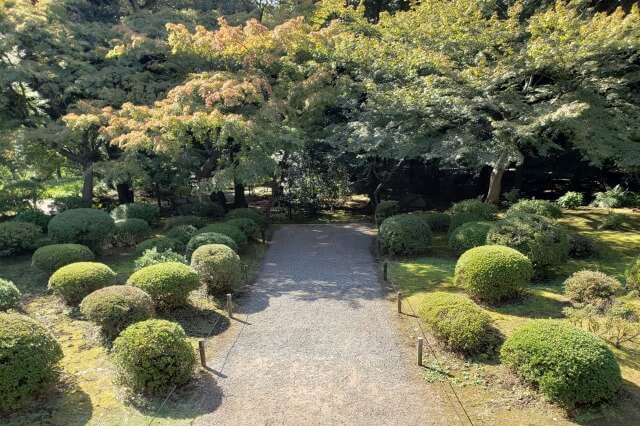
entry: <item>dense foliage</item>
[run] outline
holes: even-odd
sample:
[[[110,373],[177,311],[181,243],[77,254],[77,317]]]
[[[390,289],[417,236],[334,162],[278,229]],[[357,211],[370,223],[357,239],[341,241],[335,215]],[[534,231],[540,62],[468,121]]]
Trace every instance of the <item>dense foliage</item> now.
[[[34,249],[36,245],[37,240],[43,235],[40,227],[32,223],[24,222],[12,221],[10,222],[0,223],[0,256],[7,256],[22,253]]]
[[[378,237],[381,251],[386,254],[395,255],[404,255],[421,254],[426,252],[431,241],[432,233],[426,222],[413,215],[406,214],[402,214],[387,218],[381,224]]]
[[[182,226],[187,225],[193,226],[196,228],[203,228],[206,224],[206,220],[202,217],[191,215],[186,215],[184,216],[178,216],[172,217],[167,220],[165,224],[165,229],[170,229],[174,227]]]
[[[375,209],[375,215],[377,223],[380,224],[387,218],[396,215],[400,214],[400,207],[398,202],[393,200],[384,200],[377,205]]]
[[[201,280],[207,287],[208,292],[213,294],[232,291],[236,289],[239,285],[242,274],[242,265],[239,256],[232,249],[225,245],[219,244],[207,244],[199,247],[194,251],[191,257],[191,266],[198,274]]]
[[[139,219],[144,220],[147,224],[151,225],[159,219],[160,213],[157,206],[147,203],[135,203],[124,204],[117,207],[111,212],[111,215],[116,221],[130,219]]]
[[[634,290],[640,292],[640,257],[638,257],[632,261],[632,262],[627,268],[625,272],[626,280],[626,285],[628,289]]]
[[[98,289],[115,284],[116,274],[108,266],[101,263],[91,262],[77,262],[66,265],[60,268],[53,273],[49,279],[48,284],[49,290],[58,295],[69,305],[76,305],[80,303],[84,297]]]
[[[175,252],[171,250],[158,251],[155,247],[144,251],[142,255],[135,260],[135,269],[138,270],[144,268],[144,267],[161,263],[174,262],[188,264],[187,258],[183,255]]]
[[[562,216],[562,212],[558,205],[548,201],[531,199],[532,200],[521,200],[510,207],[507,211],[507,216],[525,214],[533,214],[543,216],[550,218],[559,218]]]
[[[569,191],[559,198],[558,197],[557,203],[560,207],[568,209],[575,209],[583,205],[584,201],[584,197],[582,193],[573,191]]]
[[[492,224],[488,222],[467,222],[453,230],[449,237],[448,244],[450,251],[457,256],[474,247],[485,245],[488,234],[492,226]]]
[[[564,288],[565,294],[571,301],[579,303],[588,303],[597,306],[603,306],[610,303],[615,294],[622,289],[621,283],[616,279],[598,271],[583,270],[574,273],[564,281]]]
[[[190,239],[187,245],[186,252],[187,257],[190,258],[193,252],[199,247],[208,244],[222,244],[227,246],[233,250],[234,252],[238,253],[239,249],[235,241],[228,236],[220,233],[214,232],[205,232],[196,235]]]
[[[243,251],[247,247],[248,243],[247,237],[243,231],[236,226],[228,223],[213,223],[215,224],[208,225],[198,231],[198,234],[209,233],[213,233],[222,234],[232,239],[236,245],[239,251]]]
[[[253,220],[248,218],[238,218],[234,219],[228,219],[225,223],[232,225],[236,227],[242,231],[248,239],[256,238],[261,234],[260,225]]]
[[[127,281],[127,285],[136,287],[144,291],[150,295],[153,300],[156,307],[160,309],[168,309],[186,305],[188,302],[187,298],[190,292],[199,288],[200,282],[198,275],[191,267],[182,263],[172,262],[164,262],[145,267],[133,273]]]
[[[164,236],[157,237],[153,237],[143,241],[136,246],[135,251],[136,255],[142,255],[146,251],[154,248],[159,251],[165,251],[169,250],[178,251],[181,245],[181,242]]]
[[[144,240],[151,231],[151,229],[145,220],[137,218],[131,218],[129,219],[124,219],[116,220],[114,230],[112,236],[113,241],[116,246],[133,246]]]
[[[58,214],[49,222],[48,233],[51,239],[57,243],[75,243],[84,245],[90,248],[93,252],[98,253],[101,251],[104,244],[113,231],[115,226],[114,220],[106,212],[96,209],[82,208],[80,209],[70,209]]]
[[[434,233],[438,233],[447,232],[450,226],[451,222],[451,217],[448,213],[440,212],[431,212],[427,213],[421,213],[415,214],[418,216],[427,223],[427,224]]]
[[[40,248],[35,251],[32,257],[32,265],[49,275],[65,265],[78,262],[87,262],[94,259],[94,254],[88,247],[78,244],[52,244]]]
[[[5,311],[11,308],[16,308],[19,302],[21,294],[19,290],[13,282],[0,278],[0,311]]]

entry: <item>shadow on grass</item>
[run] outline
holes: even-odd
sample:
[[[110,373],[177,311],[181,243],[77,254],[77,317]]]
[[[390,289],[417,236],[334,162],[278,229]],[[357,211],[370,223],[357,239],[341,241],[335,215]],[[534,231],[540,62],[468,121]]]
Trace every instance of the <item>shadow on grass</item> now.
[[[159,316],[165,319],[179,323],[183,328],[188,336],[202,338],[218,335],[223,332],[230,326],[230,322],[228,318],[210,307],[206,307],[194,306],[190,304],[186,306],[174,309],[170,311],[159,313]]]

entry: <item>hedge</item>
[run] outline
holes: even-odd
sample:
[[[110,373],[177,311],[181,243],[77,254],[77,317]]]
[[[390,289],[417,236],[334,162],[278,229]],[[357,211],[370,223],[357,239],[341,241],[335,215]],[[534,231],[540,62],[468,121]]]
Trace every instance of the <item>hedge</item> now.
[[[114,220],[137,219],[144,220],[147,224],[151,225],[160,218],[160,210],[156,205],[142,202],[135,202],[117,206],[111,213]]]

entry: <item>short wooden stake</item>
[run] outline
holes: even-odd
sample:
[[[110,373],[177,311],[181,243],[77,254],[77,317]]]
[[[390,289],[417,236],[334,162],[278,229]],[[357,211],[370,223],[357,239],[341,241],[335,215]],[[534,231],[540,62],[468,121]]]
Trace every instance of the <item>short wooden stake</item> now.
[[[228,293],[230,294],[227,294],[227,308],[228,316],[229,318],[233,318],[232,298],[232,294]]]
[[[388,279],[388,264],[386,260],[383,264],[383,275],[384,281],[387,281]]]
[[[402,292],[397,292],[397,311],[398,313],[402,313]]]
[[[201,365],[206,368],[207,367],[206,362],[205,345],[205,341],[203,340],[199,340],[198,344],[199,346],[199,351],[200,355]]]
[[[266,243],[266,241],[265,230],[263,230],[265,229],[261,230],[262,243]]]
[[[423,338],[421,337],[419,337],[417,341],[417,362],[419,366],[422,366],[423,348]]]

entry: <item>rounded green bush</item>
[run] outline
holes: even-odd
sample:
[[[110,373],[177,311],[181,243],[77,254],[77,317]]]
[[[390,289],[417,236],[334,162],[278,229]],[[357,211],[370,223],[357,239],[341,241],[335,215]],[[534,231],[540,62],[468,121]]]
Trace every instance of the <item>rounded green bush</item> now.
[[[191,259],[191,266],[198,274],[201,280],[207,287],[208,292],[213,294],[233,290],[237,287],[241,279],[242,269],[240,258],[232,249],[225,245],[219,244],[209,244],[198,247],[193,253]]]
[[[130,325],[114,341],[111,353],[119,374],[120,382],[135,392],[143,392],[154,394],[164,392],[173,387],[188,382],[192,376],[196,362],[195,353],[184,331],[180,325],[165,320],[151,319]]]
[[[0,223],[0,256],[5,256],[23,253],[34,248],[38,239],[42,237],[42,232],[39,226],[32,223],[13,221]]]
[[[59,344],[47,329],[29,317],[15,313],[0,313],[0,396],[0,412],[7,412],[15,410],[21,406],[31,397],[46,390],[58,379],[58,362],[62,359],[63,353]]]
[[[571,191],[569,191],[566,193],[557,200],[557,203],[560,207],[568,209],[576,209],[581,206],[582,206],[584,202],[584,198],[582,193]]]
[[[456,228],[451,234],[448,241],[448,245],[453,254],[458,256],[472,248],[485,245],[488,232],[493,225],[488,222],[467,222]]]
[[[199,247],[204,245],[211,244],[222,244],[227,246],[237,253],[239,250],[237,244],[229,236],[222,234],[214,232],[206,232],[204,233],[198,234],[191,238],[187,245],[186,250],[187,258],[191,258],[192,253]]]
[[[190,292],[200,287],[200,281],[197,273],[190,266],[176,262],[166,262],[147,266],[133,273],[128,279],[127,284],[141,289],[150,295],[153,300],[156,307],[160,309],[168,309],[186,305],[188,302],[187,298]]]
[[[0,311],[5,311],[11,308],[15,308],[18,304],[20,300],[21,294],[19,290],[12,281],[6,280],[0,278]]]
[[[486,352],[494,342],[495,333],[493,329],[489,315],[469,299],[460,295],[442,292],[429,293],[424,300],[419,311],[420,316],[432,329],[437,338],[453,350],[468,355]]]
[[[40,210],[31,208],[19,212],[13,217],[12,221],[31,223],[38,226],[43,232],[47,231],[49,221],[54,217],[46,214]]]
[[[577,233],[578,232],[573,232],[568,234],[569,242],[569,256],[572,258],[585,258],[593,255],[596,249],[596,243],[591,237]]]
[[[246,218],[238,218],[236,219],[231,219],[226,221],[225,223],[235,226],[241,230],[245,235],[248,239],[251,238],[255,238],[260,235],[261,231],[260,227],[254,220]]]
[[[471,214],[478,218],[477,221],[493,221],[497,219],[498,208],[495,204],[485,203],[478,199],[468,199],[453,204],[449,211],[452,216],[462,214]]]
[[[226,212],[224,208],[217,203],[195,203],[185,204],[178,207],[179,214],[184,215],[193,215],[201,217],[216,218],[221,218],[225,216]]]
[[[602,306],[613,299],[614,295],[623,288],[621,283],[616,279],[598,271],[583,270],[574,273],[564,281],[564,290],[565,294],[571,301],[579,303],[588,303],[597,306]]]
[[[479,215],[470,211],[469,213],[460,213],[452,215],[451,217],[448,234],[450,235],[459,227],[467,223],[474,222],[486,222],[486,219]]]
[[[240,208],[229,211],[225,218],[228,222],[228,220],[244,218],[245,219],[250,219],[252,220],[261,227],[264,226],[264,219],[261,213],[254,209],[248,208]]]
[[[515,330],[502,346],[500,356],[502,363],[514,370],[522,378],[538,387],[541,393],[551,400],[571,406],[579,403],[592,404],[613,398],[621,384],[621,372],[615,356],[604,341],[591,333],[557,320],[533,320]]]
[[[630,264],[626,270],[625,274],[626,280],[626,287],[630,290],[640,291],[640,257],[638,257]]]
[[[376,223],[380,224],[389,217],[394,216],[400,214],[400,207],[398,201],[390,200],[384,200],[377,205],[375,209],[375,213]]]
[[[519,201],[510,207],[506,212],[507,216],[526,214],[533,214],[551,218],[558,218],[562,217],[562,212],[559,206],[554,203],[544,200],[526,199]]]
[[[115,279],[117,274],[104,264],[95,262],[78,262],[63,266],[54,272],[49,279],[48,288],[55,294],[63,298],[68,305],[75,305],[81,302],[84,297],[96,290],[107,286],[115,284]]]
[[[432,234],[428,225],[422,220],[415,216],[408,214],[400,214],[386,219],[382,222],[379,232],[379,241],[382,252],[391,255],[406,255],[421,254],[427,251],[432,238]]]
[[[426,213],[421,213],[415,214],[427,223],[432,231],[438,233],[443,232],[447,232],[450,226],[451,222],[451,217],[448,213],[442,212],[430,212]]]
[[[123,219],[115,221],[115,228],[112,237],[115,245],[120,246],[132,246],[144,240],[151,231],[151,229],[145,220],[136,218],[131,218],[129,219]]]
[[[36,250],[32,257],[32,266],[37,268],[49,275],[64,266],[73,263],[90,261],[94,259],[94,254],[88,247],[78,244],[54,244],[41,247]]]
[[[144,220],[147,224],[151,225],[160,218],[160,212],[157,206],[149,203],[139,202],[135,202],[117,206],[111,213],[114,220],[137,219]]]
[[[239,251],[243,251],[248,245],[248,240],[244,232],[236,226],[226,223],[215,223],[207,226],[199,230],[197,234],[208,233],[217,233],[225,235],[231,238],[236,244]]]
[[[205,226],[207,222],[202,217],[191,215],[184,216],[178,216],[172,217],[167,220],[165,224],[165,229],[172,229],[170,228],[186,225],[190,225],[196,228],[200,228]]]
[[[184,255],[176,253],[172,250],[168,250],[159,252],[156,248],[151,248],[153,249],[146,250],[139,258],[135,260],[135,270],[139,270],[147,266],[153,265],[161,263],[172,262],[176,262],[186,264],[188,263],[187,259]]]
[[[455,284],[461,286],[474,298],[493,304],[508,300],[520,295],[524,288],[529,283],[533,273],[532,263],[526,256],[514,249],[503,246],[491,245],[473,248],[462,254],[456,265],[454,279]]]
[[[189,241],[197,232],[197,228],[191,225],[180,225],[171,228],[167,231],[166,236],[171,239],[179,242],[182,246],[186,246]]]
[[[147,250],[154,248],[159,251],[165,251],[169,250],[176,251],[180,250],[181,244],[180,242],[165,236],[160,236],[158,237],[154,237],[143,241],[137,245],[134,251],[136,255],[141,255]]]
[[[538,215],[514,215],[497,222],[487,235],[487,243],[502,245],[514,248],[528,257],[532,262],[536,277],[542,278],[550,275],[557,267],[562,265],[568,260],[569,248],[569,240],[566,231],[554,220]]]
[[[101,210],[85,208],[73,209],[62,212],[55,216],[49,223],[48,232],[52,240],[57,243],[75,243],[84,245],[88,247],[95,253],[100,251],[106,240],[110,236],[114,229],[115,225],[114,220],[105,212]]]
[[[117,285],[101,288],[91,293],[84,298],[80,305],[80,311],[87,319],[100,327],[103,334],[110,340],[114,338],[123,330],[131,324],[151,318],[154,314],[154,306],[151,297],[141,289],[135,287],[123,285]]]

